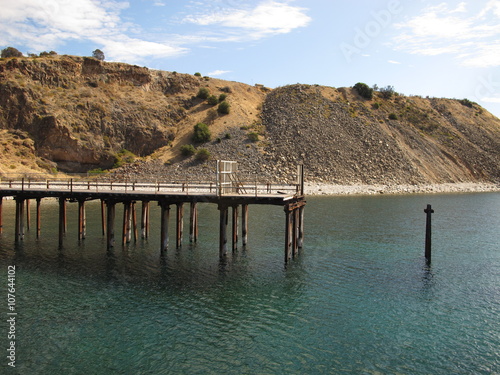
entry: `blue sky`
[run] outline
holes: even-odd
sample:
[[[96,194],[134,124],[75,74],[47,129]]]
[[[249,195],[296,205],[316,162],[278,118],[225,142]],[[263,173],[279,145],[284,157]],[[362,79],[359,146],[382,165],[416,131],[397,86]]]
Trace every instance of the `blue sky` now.
[[[358,81],[381,87],[390,85],[403,94],[455,98],[467,98],[477,102],[496,115],[500,117],[500,0],[437,1],[417,0],[215,0],[208,1],[168,0],[0,0],[0,49],[11,45],[26,54],[53,50],[61,54],[88,56],[97,48],[103,50],[107,61],[120,61],[163,70],[204,75],[251,84],[259,83],[271,87],[297,83],[318,84],[337,87],[352,86]]]

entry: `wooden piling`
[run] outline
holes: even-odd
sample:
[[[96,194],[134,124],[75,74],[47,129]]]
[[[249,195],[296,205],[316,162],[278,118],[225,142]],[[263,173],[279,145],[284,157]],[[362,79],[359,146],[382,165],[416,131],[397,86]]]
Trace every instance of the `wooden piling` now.
[[[220,222],[219,245],[219,252],[220,258],[224,258],[227,254],[227,235],[228,213],[228,206],[220,204],[219,204],[218,208],[220,212]]]
[[[124,209],[123,210],[123,217],[122,236],[122,244],[129,243],[131,240],[131,201],[127,201],[123,202]]]
[[[2,214],[3,212],[2,210],[3,196],[0,196],[0,236],[3,232],[3,218]]]
[[[26,199],[26,230],[29,231],[30,231],[31,212],[30,209],[30,199]]]
[[[183,203],[177,203],[176,206],[176,248],[180,248],[182,246],[183,226]]]
[[[138,237],[137,224],[137,219],[136,210],[135,205],[136,207],[136,203],[134,200],[131,205],[132,215],[132,227],[134,238],[134,242],[137,242]]]
[[[41,198],[36,198],[36,238],[38,238],[40,237],[41,229]]]
[[[85,215],[85,200],[78,199],[78,240],[80,241],[84,239],[85,237],[86,218]]]
[[[101,201],[101,224],[102,234],[103,236],[106,235],[106,223],[105,206],[105,202],[102,198]]]
[[[243,204],[242,207],[242,242],[243,246],[246,246],[248,241],[248,204]]]
[[[59,237],[58,235],[59,241],[59,246],[62,246],[64,234],[66,233],[66,199],[60,196],[59,201]]]
[[[292,217],[290,208],[288,204],[285,207],[285,262],[288,262],[291,257],[290,249],[291,245],[291,221]]]
[[[429,263],[431,260],[432,245],[431,241],[432,239],[431,230],[431,216],[433,212],[434,214],[434,210],[432,209],[430,204],[428,204],[426,209],[423,210],[426,214],[426,225],[425,246],[425,257]]]
[[[292,255],[294,259],[298,254],[298,238],[299,232],[298,228],[299,222],[299,213],[298,208],[295,208],[292,212]]]
[[[232,252],[236,251],[238,244],[238,207],[237,205],[232,207]]]
[[[108,250],[109,249],[113,247],[114,247],[115,240],[114,235],[114,228],[115,212],[115,208],[116,202],[112,201],[113,200],[109,200],[107,201],[106,202],[106,235],[107,241],[106,241]]]
[[[161,200],[163,201],[159,201],[159,203],[161,211],[161,243],[160,248],[162,253],[168,249],[168,230],[170,211],[170,205],[168,202]]]
[[[144,238],[148,238],[149,234],[149,201],[142,201],[141,212],[141,238],[146,239]]]
[[[16,202],[16,207],[15,228],[15,240],[16,242],[20,241],[24,239],[24,199],[22,198],[17,197],[15,198]]]
[[[302,205],[299,209],[299,217],[298,242],[298,246],[299,248],[303,248],[304,238],[304,206]]]
[[[191,243],[196,243],[198,238],[198,216],[197,203],[198,202],[194,201],[190,203],[190,229],[189,239]]]

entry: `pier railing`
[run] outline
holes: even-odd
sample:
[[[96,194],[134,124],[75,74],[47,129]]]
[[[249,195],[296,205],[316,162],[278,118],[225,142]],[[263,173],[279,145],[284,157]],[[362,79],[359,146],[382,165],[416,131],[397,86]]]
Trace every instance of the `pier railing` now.
[[[258,181],[256,177],[252,182],[251,175],[246,178],[241,178],[232,185],[231,189],[226,187],[222,189],[216,182],[196,181],[176,181],[172,182],[163,180],[149,181],[144,181],[133,179],[121,179],[86,177],[77,176],[69,177],[54,177],[50,178],[33,175],[28,175],[21,178],[0,177],[0,189],[35,190],[47,190],[103,192],[107,191],[120,192],[153,192],[157,194],[173,193],[180,194],[187,194],[240,195],[255,196],[279,194],[295,195],[300,193],[300,186],[296,184],[276,183]]]

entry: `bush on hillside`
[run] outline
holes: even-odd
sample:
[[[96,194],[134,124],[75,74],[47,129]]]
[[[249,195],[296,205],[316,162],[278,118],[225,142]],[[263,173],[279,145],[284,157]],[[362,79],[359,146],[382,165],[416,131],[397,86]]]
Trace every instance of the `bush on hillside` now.
[[[218,112],[222,114],[229,114],[230,110],[230,106],[228,102],[224,101],[220,103],[218,107]]]
[[[211,155],[209,151],[207,149],[203,148],[202,148],[198,150],[195,157],[197,161],[205,161],[209,160]]]
[[[208,89],[209,88],[204,87],[201,87],[198,92],[196,97],[202,99],[208,99],[209,95],[210,97],[210,93]]]
[[[182,155],[187,157],[191,156],[195,154],[196,150],[194,146],[190,144],[186,144],[186,145],[181,146],[181,153]]]
[[[210,95],[207,100],[208,104],[214,106],[218,104],[219,102],[218,98],[214,95]]]
[[[1,51],[1,57],[3,58],[18,57],[22,57],[23,55],[20,51],[13,47],[7,47]]]
[[[371,100],[373,97],[373,89],[368,86],[368,85],[364,83],[359,82],[354,85],[354,88],[358,93],[361,97]]]
[[[192,138],[193,142],[197,143],[201,143],[208,142],[211,138],[211,133],[207,125],[203,123],[199,123],[194,126],[194,133]]]

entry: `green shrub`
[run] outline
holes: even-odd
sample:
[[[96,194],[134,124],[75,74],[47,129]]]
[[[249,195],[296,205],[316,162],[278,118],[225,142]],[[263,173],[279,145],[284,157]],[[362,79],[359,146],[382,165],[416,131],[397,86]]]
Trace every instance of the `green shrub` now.
[[[398,118],[398,116],[394,113],[390,113],[388,117],[389,117],[390,120],[397,120]]]
[[[375,109],[379,109],[381,105],[379,105],[381,104],[377,102],[375,103],[371,106]]]
[[[187,157],[191,156],[195,154],[196,150],[194,146],[190,144],[186,144],[186,145],[181,146],[181,153],[182,155]]]
[[[208,89],[205,87],[201,87],[198,92],[196,97],[202,99],[206,99],[208,98],[210,94]]]
[[[193,142],[197,143],[201,143],[208,142],[211,138],[211,133],[207,125],[203,123],[199,123],[194,126],[194,133],[192,138]]]
[[[194,74],[194,76],[199,77],[201,77],[201,73],[197,72]]]
[[[254,132],[252,132],[248,134],[248,137],[251,142],[255,142],[259,141],[259,137],[258,133]]]
[[[354,88],[358,93],[361,97],[371,100],[373,97],[373,89],[368,86],[368,85],[364,83],[359,82],[354,85]]]
[[[395,94],[394,87],[390,85],[380,89],[380,92],[383,98],[385,99],[389,99]]]
[[[207,149],[203,148],[202,148],[198,150],[195,157],[197,161],[205,161],[209,160],[211,155],[209,151]]]
[[[125,149],[122,149],[115,155],[113,168],[118,168],[122,166],[127,163],[131,163],[135,160],[136,156],[136,155],[129,151]]]
[[[227,139],[231,139],[231,137],[232,137],[230,133],[226,133],[224,138]]]
[[[218,102],[222,102],[225,101],[226,97],[227,99],[227,94],[220,94],[218,100]]]
[[[475,103],[466,98],[464,99],[458,100],[459,102],[460,103],[465,106],[471,108],[473,108],[473,106]]]
[[[222,114],[229,114],[230,110],[230,106],[228,102],[224,101],[220,103],[218,107],[218,112]]]
[[[218,104],[219,102],[218,98],[214,95],[210,95],[207,100],[208,104],[213,106]]]

